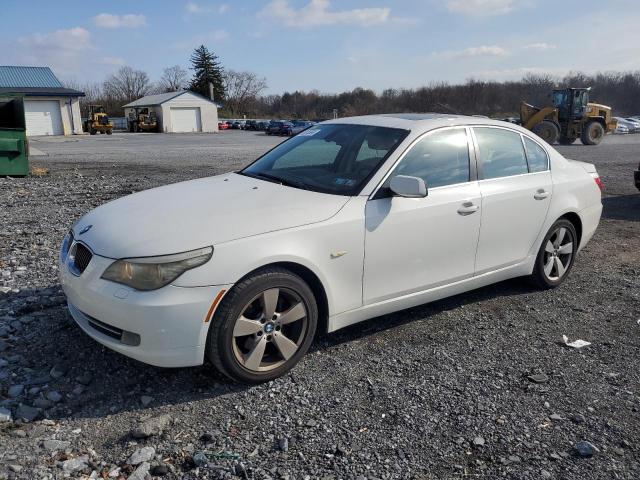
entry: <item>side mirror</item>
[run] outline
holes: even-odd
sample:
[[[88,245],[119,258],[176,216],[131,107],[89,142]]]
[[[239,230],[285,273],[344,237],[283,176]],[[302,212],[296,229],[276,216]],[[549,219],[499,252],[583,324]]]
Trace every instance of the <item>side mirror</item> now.
[[[390,184],[390,188],[393,193],[399,196],[409,198],[422,198],[427,196],[427,188],[425,182],[422,178],[410,176],[399,175],[392,178]]]

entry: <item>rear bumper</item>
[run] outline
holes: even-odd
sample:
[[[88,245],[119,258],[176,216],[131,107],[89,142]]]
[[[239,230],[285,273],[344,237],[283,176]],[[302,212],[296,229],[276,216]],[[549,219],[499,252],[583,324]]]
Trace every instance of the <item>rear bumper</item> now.
[[[640,169],[634,171],[634,179],[635,185],[638,190],[640,190]]]

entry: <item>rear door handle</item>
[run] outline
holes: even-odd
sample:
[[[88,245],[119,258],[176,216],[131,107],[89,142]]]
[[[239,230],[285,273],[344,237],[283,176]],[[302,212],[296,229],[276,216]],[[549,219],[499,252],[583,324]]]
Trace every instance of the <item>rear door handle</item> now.
[[[457,210],[458,214],[464,216],[472,214],[479,210],[479,206],[470,201],[468,201],[463,203],[461,207]]]
[[[534,195],[534,199],[538,200],[542,200],[548,198],[550,194],[546,191],[543,189],[539,189]]]

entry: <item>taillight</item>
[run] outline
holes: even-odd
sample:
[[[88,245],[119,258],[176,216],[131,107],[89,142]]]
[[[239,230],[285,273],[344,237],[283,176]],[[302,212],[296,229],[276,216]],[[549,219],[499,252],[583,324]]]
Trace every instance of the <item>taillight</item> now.
[[[595,182],[599,188],[601,192],[604,191],[604,185],[600,177],[596,174],[595,173],[593,177]]]

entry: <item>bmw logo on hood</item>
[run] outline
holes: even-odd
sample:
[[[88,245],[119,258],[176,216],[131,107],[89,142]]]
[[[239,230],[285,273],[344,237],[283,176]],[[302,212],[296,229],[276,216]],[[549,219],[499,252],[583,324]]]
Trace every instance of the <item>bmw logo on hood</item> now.
[[[94,226],[92,225],[88,225],[84,227],[79,231],[79,235],[81,235],[86,233]]]

